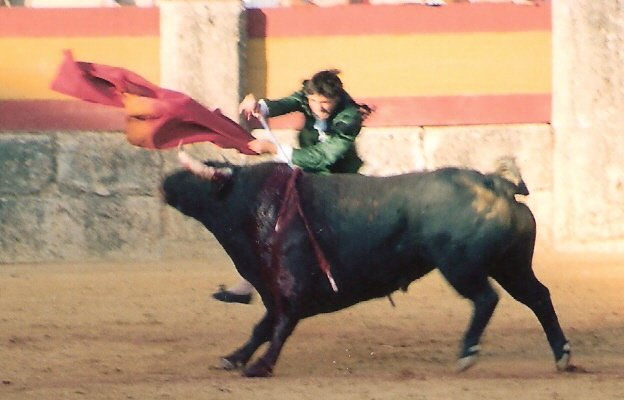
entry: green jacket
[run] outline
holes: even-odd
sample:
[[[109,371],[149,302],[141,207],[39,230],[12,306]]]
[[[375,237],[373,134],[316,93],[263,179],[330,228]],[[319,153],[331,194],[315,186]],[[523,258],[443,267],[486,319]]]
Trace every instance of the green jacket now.
[[[307,99],[303,91],[298,91],[287,97],[276,100],[265,100],[269,111],[268,117],[272,117],[298,111],[302,112],[305,117],[305,125],[299,133],[299,149],[294,149],[292,159],[293,163],[308,172],[321,173],[356,173],[362,165],[362,161],[357,155],[354,142],[362,127],[362,118],[358,106],[349,95],[345,93],[342,100],[338,103],[335,110],[328,119],[326,131],[327,139],[319,142],[319,132],[313,127],[316,120],[309,107]]]

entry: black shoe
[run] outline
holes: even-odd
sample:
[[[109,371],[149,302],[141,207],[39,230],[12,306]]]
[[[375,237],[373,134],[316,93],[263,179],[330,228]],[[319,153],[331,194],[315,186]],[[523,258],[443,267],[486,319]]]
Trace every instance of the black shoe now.
[[[220,290],[212,294],[212,297],[220,301],[230,303],[236,303],[249,304],[251,300],[252,296],[251,294],[237,294],[227,290],[224,286],[220,286]]]

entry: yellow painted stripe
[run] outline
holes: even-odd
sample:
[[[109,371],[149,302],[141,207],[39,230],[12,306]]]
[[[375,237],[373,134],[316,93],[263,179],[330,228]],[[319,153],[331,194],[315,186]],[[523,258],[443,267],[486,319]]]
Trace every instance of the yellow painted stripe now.
[[[159,38],[154,36],[150,37],[117,37],[100,38],[88,37],[78,37],[64,38],[54,37],[32,38],[0,38],[0,53],[2,57],[0,64],[0,99],[63,99],[67,97],[49,89],[50,84],[61,62],[63,49],[72,49],[75,59],[121,67],[134,71],[157,85],[160,79],[159,44]]]
[[[250,40],[248,48],[249,91],[270,98],[280,97],[297,89],[297,83],[319,70],[329,68],[339,68],[343,72],[341,76],[348,91],[355,97],[467,95],[491,94],[536,93],[549,93],[551,89],[550,67],[551,63],[551,37],[549,31],[529,31],[531,32],[391,35],[350,36],[283,37]]]

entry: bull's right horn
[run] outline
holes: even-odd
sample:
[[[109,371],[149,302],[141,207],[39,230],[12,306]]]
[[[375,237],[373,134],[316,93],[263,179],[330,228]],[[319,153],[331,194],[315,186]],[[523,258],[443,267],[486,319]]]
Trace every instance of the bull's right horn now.
[[[207,180],[211,180],[216,175],[225,176],[229,176],[232,172],[231,168],[223,167],[225,168],[219,168],[211,167],[196,159],[191,156],[183,150],[181,141],[178,146],[178,159],[183,167],[190,171],[194,174],[202,178]]]

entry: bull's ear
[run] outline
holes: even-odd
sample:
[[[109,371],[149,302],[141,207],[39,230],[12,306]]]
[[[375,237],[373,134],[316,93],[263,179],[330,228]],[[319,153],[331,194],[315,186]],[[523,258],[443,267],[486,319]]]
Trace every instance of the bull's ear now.
[[[232,169],[228,167],[223,167],[217,168],[209,166],[191,156],[183,150],[181,141],[178,147],[178,159],[183,167],[202,179],[211,180],[216,176],[223,178],[227,178],[232,175]]]

